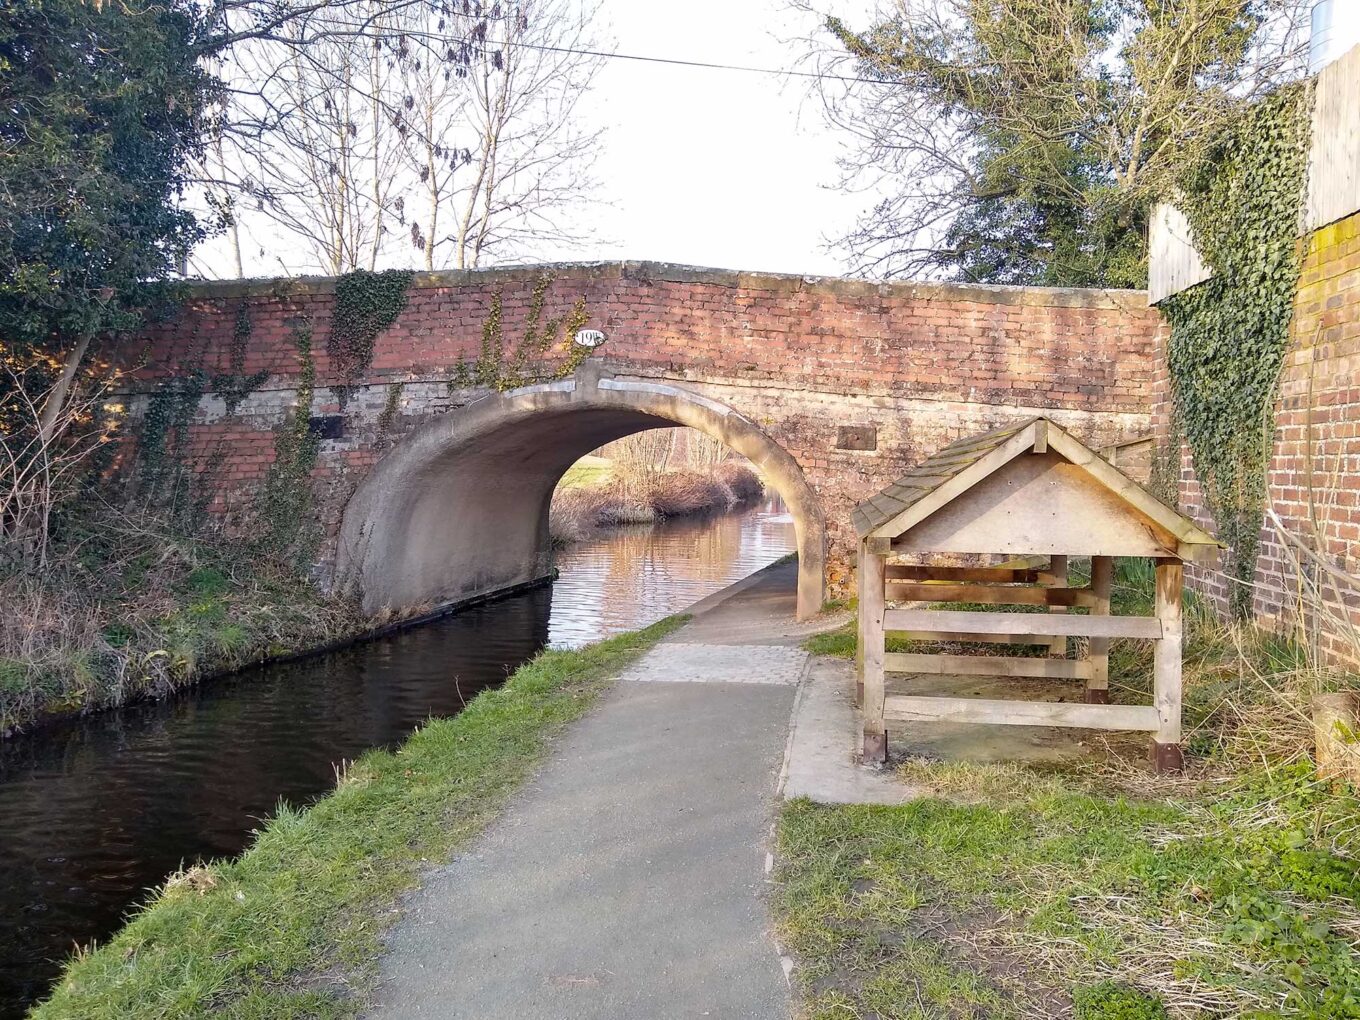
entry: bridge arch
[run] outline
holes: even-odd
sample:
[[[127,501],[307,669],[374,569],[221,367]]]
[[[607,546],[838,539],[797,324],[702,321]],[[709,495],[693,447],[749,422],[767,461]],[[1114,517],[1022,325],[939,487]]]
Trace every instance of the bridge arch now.
[[[544,578],[552,570],[547,514],[556,482],[579,457],[613,440],[654,427],[690,426],[713,437],[750,461],[783,499],[794,519],[799,559],[798,618],[814,615],[822,606],[826,547],[825,525],[819,502],[794,458],[755,423],[721,403],[674,385],[614,378],[589,361],[572,378],[485,396],[416,428],[381,459],[345,506],[336,552],[336,584],[359,595],[365,612],[445,604]]]

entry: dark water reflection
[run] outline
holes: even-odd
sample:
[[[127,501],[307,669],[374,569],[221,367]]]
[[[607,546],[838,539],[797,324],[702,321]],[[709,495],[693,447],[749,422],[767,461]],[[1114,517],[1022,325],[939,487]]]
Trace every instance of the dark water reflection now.
[[[305,804],[333,786],[335,764],[373,747],[395,744],[427,717],[455,714],[477,692],[500,681],[546,644],[574,646],[661,619],[793,550],[792,522],[773,502],[744,512],[618,533],[575,547],[558,559],[563,575],[555,585],[468,610],[403,633],[305,662],[255,669],[164,702],[139,705],[0,745],[0,1017],[13,1019],[44,994],[73,945],[105,938],[119,926],[128,909],[184,862],[236,854],[248,843],[250,831],[280,803]]]

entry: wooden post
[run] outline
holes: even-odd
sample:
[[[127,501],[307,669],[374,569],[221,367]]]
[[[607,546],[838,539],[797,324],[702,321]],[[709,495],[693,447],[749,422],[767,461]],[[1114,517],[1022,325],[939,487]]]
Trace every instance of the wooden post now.
[[[1089,704],[1109,704],[1108,671],[1110,638],[1092,637],[1089,641],[1090,676],[1086,683],[1084,701]],[[1092,615],[1109,615],[1111,608],[1111,593],[1114,565],[1113,557],[1106,556],[1093,556],[1091,560],[1091,585],[1096,601],[1091,610]]]
[[[1050,577],[1046,581],[1046,586],[1061,588],[1067,587],[1068,579],[1068,557],[1064,555],[1052,555],[1049,570]],[[1066,657],[1067,652],[1067,637],[1055,637],[1048,648],[1050,656]],[[1049,613],[1066,613],[1068,608],[1064,606],[1050,606]]]
[[[1181,747],[1182,675],[1182,609],[1183,565],[1178,558],[1156,558],[1155,614],[1162,624],[1162,638],[1155,643],[1154,666],[1154,702],[1159,718],[1159,727],[1154,736],[1151,753],[1154,769],[1159,772],[1179,770],[1183,763]]]
[[[1360,782],[1360,726],[1360,692],[1350,691],[1313,695],[1312,710],[1315,738],[1315,760],[1318,778],[1324,780],[1340,778]]]
[[[885,682],[884,656],[885,651],[884,615],[886,607],[885,578],[887,556],[871,552],[866,544],[862,542],[859,560],[860,578],[860,592],[858,636],[863,692],[861,701],[862,731],[862,762],[878,764],[887,760],[887,737],[884,716]]]

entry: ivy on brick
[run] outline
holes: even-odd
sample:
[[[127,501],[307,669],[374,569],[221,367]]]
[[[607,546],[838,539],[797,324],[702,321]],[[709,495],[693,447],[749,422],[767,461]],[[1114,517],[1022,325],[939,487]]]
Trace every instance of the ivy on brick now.
[[[408,270],[390,270],[379,272],[360,270],[340,276],[336,283],[331,326],[327,342],[327,351],[340,382],[332,388],[343,407],[359,381],[371,366],[377,337],[393,324],[407,305],[408,292],[414,273]]]
[[[312,402],[316,375],[315,362],[312,350],[313,324],[311,318],[299,318],[292,327],[291,340],[297,353],[299,368],[295,405],[275,433],[274,456],[255,504],[261,527],[257,540],[262,553],[304,569],[312,560],[318,538],[313,511],[314,498],[310,476],[319,454],[319,440],[310,427]]]
[[[1214,275],[1207,281],[1170,298],[1161,307],[1171,325],[1168,357],[1174,404],[1174,432],[1187,442],[1207,504],[1230,551],[1229,573],[1242,583],[1233,586],[1232,609],[1237,616],[1248,615],[1267,491],[1266,476],[1274,432],[1274,411],[1301,264],[1297,234],[1305,181],[1312,94],[1309,83],[1282,88],[1251,108],[1204,152],[1187,175],[1177,203],[1191,224],[1196,247]]]
[[[214,375],[211,388],[222,397],[228,415],[234,415],[241,403],[267,380],[269,374],[268,370],[261,370],[247,376],[244,371],[249,342],[253,331],[247,300],[243,299],[238,306],[233,328],[232,339],[229,348],[230,372]]]
[[[584,297],[578,299],[568,313],[543,321],[542,316],[547,292],[554,279],[553,274],[543,274],[535,281],[522,335],[516,342],[508,343],[503,332],[503,297],[500,288],[494,292],[488,314],[483,324],[479,356],[474,361],[459,363],[452,384],[458,386],[480,385],[503,392],[545,379],[559,379],[573,375],[591,351],[573,342],[576,333],[590,321]],[[555,362],[551,356],[558,350],[563,356]]]

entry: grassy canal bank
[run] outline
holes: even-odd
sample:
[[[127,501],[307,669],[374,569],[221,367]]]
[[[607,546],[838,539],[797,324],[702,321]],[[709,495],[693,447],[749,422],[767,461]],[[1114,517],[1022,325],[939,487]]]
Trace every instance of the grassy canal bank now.
[[[297,569],[246,544],[170,526],[153,515],[111,511],[66,522],[62,539],[41,566],[0,571],[0,737],[17,728],[169,694],[186,685],[257,662],[303,652],[364,634],[374,626],[349,601],[325,595]]]
[[[1308,705],[1312,692],[1355,683],[1352,677],[1311,667],[1291,644],[1252,628],[1227,626],[1192,600],[1187,612],[1186,685],[1188,772],[1177,780],[1148,776],[1140,762],[1113,756],[1075,771],[907,759],[897,763],[902,779],[930,795],[898,807],[824,807],[802,802],[786,805],[778,825],[779,932],[797,959],[807,1019],[1073,1016],[1080,1020],[1158,1020],[1162,1018],[1360,1018],[1360,801],[1349,783],[1318,782],[1306,750],[1312,746]],[[1127,641],[1112,649],[1111,686],[1116,701],[1147,703],[1151,654]],[[1118,578],[1116,612],[1147,613],[1151,578],[1127,571]],[[811,639],[809,647],[824,654],[853,656],[855,636],[847,631]]]
[[[347,767],[334,792],[305,811],[284,810],[264,825],[253,846],[238,859],[196,867],[172,878],[110,943],[74,958],[50,1000],[33,1011],[35,1018],[97,1020],[215,1016],[261,1018],[353,1016],[362,1006],[383,932],[396,918],[396,900],[431,862],[445,858],[485,828],[539,762],[557,731],[588,708],[624,665],[685,621],[675,618],[575,651],[546,651],[517,671],[502,688],[479,694],[458,717],[430,722],[395,751],[372,751]]]

